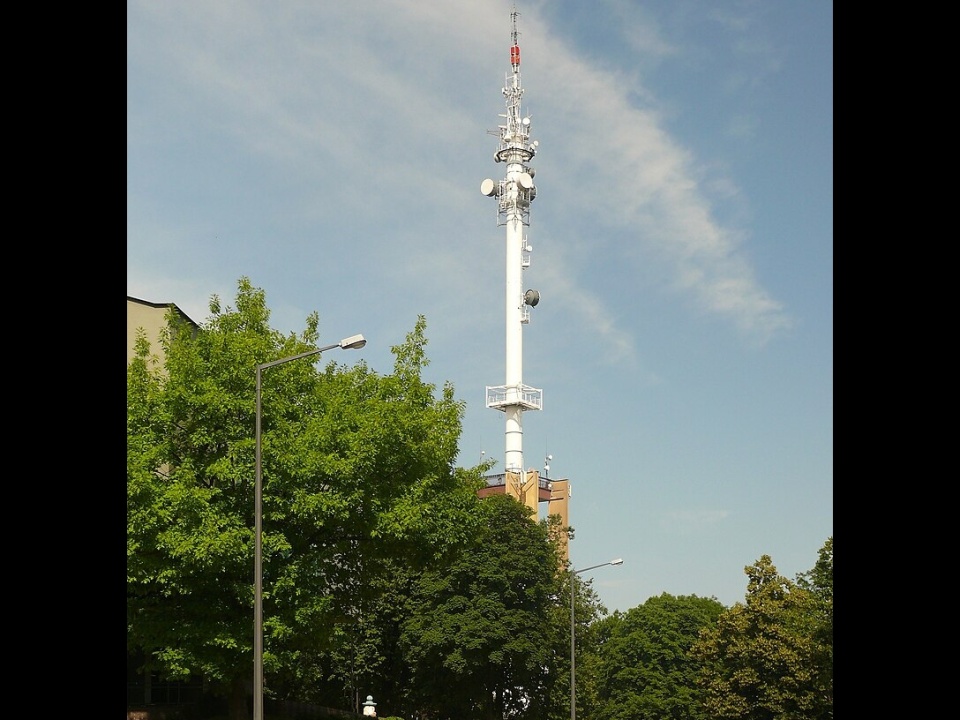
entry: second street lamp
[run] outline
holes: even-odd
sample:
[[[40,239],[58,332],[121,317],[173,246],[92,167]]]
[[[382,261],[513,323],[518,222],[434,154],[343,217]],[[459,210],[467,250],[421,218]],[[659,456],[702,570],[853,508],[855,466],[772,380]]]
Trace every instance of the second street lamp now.
[[[344,339],[336,344],[326,346],[295,355],[256,365],[255,452],[256,475],[255,480],[255,556],[254,661],[253,720],[263,720],[263,654],[262,563],[262,469],[261,446],[261,403],[262,371],[267,368],[307,357],[318,355],[328,350],[337,349],[360,349],[367,343],[362,334],[358,334]]]
[[[617,559],[577,570],[570,568],[570,592],[571,596],[570,615],[570,658],[571,666],[570,671],[571,675],[570,682],[570,716],[571,720],[576,720],[576,710],[575,706],[576,698],[575,664],[575,599],[576,575],[590,570],[609,565],[620,565],[624,562],[622,558]]]

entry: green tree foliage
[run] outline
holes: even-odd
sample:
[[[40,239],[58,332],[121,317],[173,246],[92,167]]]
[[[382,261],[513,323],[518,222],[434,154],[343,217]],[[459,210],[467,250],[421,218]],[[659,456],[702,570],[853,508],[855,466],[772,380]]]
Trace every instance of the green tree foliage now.
[[[822,616],[814,593],[778,575],[770,557],[764,554],[754,565],[744,568],[749,579],[745,605],[738,603],[720,615],[715,627],[704,630],[690,652],[702,664],[698,683],[702,689],[706,716],[713,719],[762,720],[806,720],[832,717],[832,669],[830,683],[831,695],[825,695],[823,661],[827,654],[821,634]],[[829,564],[832,569],[832,541]]]
[[[798,585],[810,591],[814,598],[815,625],[814,636],[817,642],[818,655],[814,663],[819,674],[816,681],[818,688],[817,692],[823,697],[822,712],[818,717],[832,718],[833,696],[833,539],[831,535],[826,541],[818,554],[818,559],[814,567],[806,573],[801,573],[797,578]]]
[[[425,572],[418,580],[411,595],[401,637],[404,655],[411,671],[405,710],[397,714],[440,718],[453,717],[463,720],[498,720],[521,713],[530,718],[545,717],[558,642],[558,628],[549,622],[551,608],[555,608],[559,597],[560,561],[546,522],[532,522],[530,510],[507,495],[486,497],[478,506],[483,522],[455,560],[442,568]]]
[[[374,606],[386,583],[376,581],[393,566],[434,562],[473,534],[479,474],[454,470],[463,409],[448,383],[437,398],[436,388],[420,379],[426,361],[425,321],[421,316],[403,344],[393,347],[395,366],[392,375],[377,375],[360,358],[350,367],[315,357],[263,369],[262,386],[264,667],[268,695],[274,685],[297,693],[333,676],[350,685],[350,666],[334,661],[348,655],[375,673],[380,656],[375,624],[357,633],[367,608]],[[318,314],[312,313],[301,335],[284,335],[270,327],[264,293],[240,278],[234,309],[211,299],[211,316],[198,333],[187,332],[174,312],[160,341],[166,359],[160,368],[151,361],[151,348],[142,334],[136,344],[137,355],[128,368],[127,473],[127,649],[145,652],[149,665],[170,680],[200,674],[213,689],[232,694],[231,715],[237,719],[245,714],[245,687],[252,679],[255,440],[255,369],[258,364],[307,352],[319,345]]]
[[[698,720],[705,717],[696,683],[700,664],[688,654],[701,630],[713,627],[725,607],[714,598],[692,596],[675,596],[665,593],[623,613],[616,613],[597,624],[601,636],[596,673],[597,696],[603,700],[590,717],[604,717],[613,720],[666,719]]]

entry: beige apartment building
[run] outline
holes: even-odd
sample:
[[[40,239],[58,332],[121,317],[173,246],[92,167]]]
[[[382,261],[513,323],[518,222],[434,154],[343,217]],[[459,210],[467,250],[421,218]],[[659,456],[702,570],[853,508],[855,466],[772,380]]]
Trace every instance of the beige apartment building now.
[[[162,359],[163,351],[159,343],[160,332],[166,325],[167,312],[172,309],[196,329],[200,328],[198,324],[188,316],[174,303],[154,303],[127,295],[127,365],[133,359],[137,328],[143,328],[151,345],[151,351]]]

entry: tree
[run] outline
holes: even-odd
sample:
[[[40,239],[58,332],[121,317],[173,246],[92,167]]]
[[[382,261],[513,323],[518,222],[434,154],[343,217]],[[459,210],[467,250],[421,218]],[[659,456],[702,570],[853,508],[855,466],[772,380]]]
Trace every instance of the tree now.
[[[419,710],[423,717],[495,720],[522,714],[526,717],[545,717],[557,645],[557,629],[549,622],[550,610],[558,604],[560,579],[558,547],[551,539],[548,524],[531,519],[531,510],[507,495],[486,497],[478,506],[483,522],[455,560],[444,567],[424,572],[415,585],[400,639],[411,671],[406,711]]]
[[[350,368],[329,361],[322,369],[305,360],[268,368],[262,378],[263,573],[265,690],[298,693],[331,676],[347,681],[344,669],[330,662],[343,636],[335,629],[357,621],[384,585],[370,580],[401,559],[412,567],[438,559],[472,532],[479,474],[454,470],[463,406],[447,383],[438,399],[435,387],[420,378],[426,359],[425,321],[421,315],[403,344],[393,347],[395,372],[380,377],[360,359]],[[210,302],[211,317],[197,333],[185,332],[180,317],[168,314],[169,330],[160,337],[166,361],[154,368],[149,344],[141,333],[128,372],[127,465],[127,650],[143,650],[148,664],[170,680],[200,674],[214,691],[230,697],[230,718],[246,717],[246,686],[252,676],[255,437],[255,365],[312,350],[318,343],[319,316],[313,312],[300,336],[272,330],[263,292],[240,278],[235,308],[223,307],[215,295]],[[377,667],[375,655],[366,643],[353,649],[369,667]]]
[[[814,635],[817,642],[818,653],[815,663],[818,672],[816,683],[823,698],[821,718],[832,718],[833,696],[833,536],[826,540],[818,554],[818,559],[814,567],[809,571],[798,575],[797,580],[799,586],[808,590],[814,597],[815,626]]]
[[[823,645],[817,634],[819,621],[815,599],[811,592],[778,575],[770,557],[764,554],[754,565],[744,568],[749,579],[745,604],[738,603],[720,615],[715,627],[704,630],[690,652],[702,664],[697,684],[702,688],[707,717],[715,719],[762,720],[793,720],[832,717],[832,700],[825,697],[821,688]]]
[[[643,718],[705,719],[696,680],[700,664],[688,654],[701,629],[713,627],[725,607],[716,599],[695,596],[675,596],[664,593],[624,613],[617,613],[601,621],[598,629],[604,638],[597,652],[597,695],[604,700],[591,716],[608,718],[612,720],[634,720]]]

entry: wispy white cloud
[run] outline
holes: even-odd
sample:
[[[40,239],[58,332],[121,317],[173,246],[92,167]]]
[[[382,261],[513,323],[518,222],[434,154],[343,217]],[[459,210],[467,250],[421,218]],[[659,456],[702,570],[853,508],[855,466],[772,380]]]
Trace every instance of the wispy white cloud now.
[[[634,241],[604,250],[640,265],[655,260],[675,278],[670,285],[700,311],[728,319],[748,337],[763,342],[791,325],[782,304],[773,299],[756,279],[748,256],[737,240],[740,230],[723,227],[711,214],[709,197],[703,187],[704,169],[698,166],[690,151],[678,145],[663,127],[655,108],[634,105],[635,88],[621,84],[618,78],[588,65],[541,29],[544,38],[535,52],[548,54],[552,62],[538,69],[537,90],[546,99],[547,109],[541,111],[564,139],[560,164],[572,171],[555,190],[564,196],[560,203],[590,214],[599,227],[620,227]],[[712,185],[725,184],[728,194],[736,190],[730,178],[709,178]]]
[[[299,177],[301,210],[323,217],[394,216],[398,225],[413,214],[436,214],[454,228],[477,201],[463,182],[464,164],[478,155],[464,147],[467,127],[473,142],[483,144],[482,129],[494,126],[498,109],[491,69],[504,70],[510,3],[463,3],[439,13],[433,6],[398,0],[369,6],[289,2],[279,7],[246,2],[133,3],[139,20],[131,29],[131,57],[155,51],[153,62],[176,64],[186,101],[209,105],[208,128],[227,135],[280,171]],[[638,268],[656,262],[672,288],[699,312],[726,319],[749,337],[764,341],[790,325],[784,309],[757,280],[744,247],[733,240],[738,230],[725,228],[712,216],[702,173],[691,153],[669,137],[653,107],[638,107],[636,97],[650,96],[635,78],[630,81],[587,64],[575,51],[554,38],[536,10],[523,12],[525,52],[537,80],[525,102],[551,139],[549,167],[563,169],[565,177],[545,178],[559,206],[577,209],[597,230],[591,242],[619,259]],[[580,322],[614,337],[615,356],[626,359],[633,354],[629,333],[615,325],[605,297],[572,267],[567,284]],[[404,246],[411,265],[453,269],[461,263],[463,244],[429,242]],[[666,53],[670,48],[644,25],[624,29],[647,51]],[[559,248],[578,241],[560,233],[550,240]],[[383,253],[396,271],[396,247]],[[130,133],[135,137],[142,130],[135,121]],[[491,91],[472,86],[482,79]],[[367,247],[373,264],[378,253]]]

